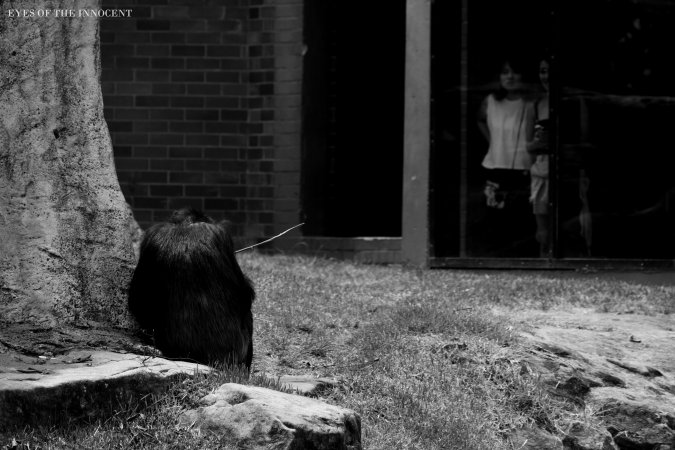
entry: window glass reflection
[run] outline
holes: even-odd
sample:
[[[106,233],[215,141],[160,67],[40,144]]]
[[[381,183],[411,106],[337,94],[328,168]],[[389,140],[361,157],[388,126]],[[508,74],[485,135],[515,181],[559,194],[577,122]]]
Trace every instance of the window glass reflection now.
[[[526,258],[606,258],[655,259],[675,257],[675,179],[671,167],[672,125],[675,121],[675,69],[670,61],[675,34],[675,1],[574,0],[566,2],[467,0],[460,2],[434,2],[432,29],[432,204],[432,231],[435,256]]]

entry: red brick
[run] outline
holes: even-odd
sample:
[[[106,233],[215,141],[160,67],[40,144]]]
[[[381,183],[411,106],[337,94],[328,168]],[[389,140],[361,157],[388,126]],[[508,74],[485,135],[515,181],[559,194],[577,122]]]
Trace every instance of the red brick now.
[[[205,106],[208,108],[236,108],[240,107],[240,97],[207,97],[205,100]]]
[[[139,133],[117,133],[112,136],[114,145],[125,145],[144,144],[148,144],[148,138],[147,134]]]
[[[200,210],[204,210],[204,204],[202,199],[194,198],[186,198],[172,198],[168,200],[168,209],[173,210],[182,208],[191,207]]]
[[[221,95],[226,96],[234,96],[238,95],[243,96],[248,94],[247,86],[243,84],[221,84]]]
[[[130,43],[134,44],[145,43],[150,42],[150,38],[151,34],[147,32],[116,32],[115,35],[115,43]]]
[[[193,184],[203,184],[204,174],[200,172],[169,172],[169,182],[176,184],[186,183]]]
[[[107,123],[109,131],[112,133],[115,132],[131,132],[132,130],[132,123],[130,122],[114,121],[108,121]]]
[[[212,84],[189,84],[187,87],[188,95],[218,95],[220,92],[220,86]]]
[[[238,204],[237,200],[220,198],[204,198],[204,208],[207,210],[232,210],[238,208]]]
[[[109,44],[101,43],[101,54],[124,55],[128,55],[134,53],[134,45],[130,44]]]
[[[236,159],[238,153],[236,149],[224,148],[208,148],[204,150],[204,157],[214,159],[212,158],[227,159]],[[240,136],[220,136],[220,145],[226,145],[238,146]],[[232,143],[228,144],[223,142],[227,138],[232,138]]]
[[[180,6],[172,5],[170,6],[157,6],[153,8],[153,12],[154,18],[159,19],[182,19],[187,17],[189,8],[186,6]]]
[[[124,158],[117,158],[115,161],[115,167],[119,170],[148,170],[148,159]]]
[[[223,159],[220,163],[221,167],[221,171],[226,172],[238,172],[240,173],[245,171],[247,162],[242,160],[231,160]]]
[[[171,122],[169,126],[169,131],[179,133],[202,133],[204,130],[204,124],[201,122],[188,122],[183,121],[179,122]]]
[[[203,135],[199,134],[197,135],[185,135],[185,143],[188,145],[214,146],[219,146],[219,137],[214,135]]]
[[[167,183],[167,172],[155,172],[147,171],[145,172],[134,172],[134,180],[140,183]]]
[[[135,73],[135,81],[161,82],[169,81],[170,72],[163,70],[137,70]]]
[[[138,45],[136,48],[136,55],[143,56],[166,57],[170,55],[170,47],[167,45]]]
[[[204,173],[204,180],[206,184],[239,184],[239,173],[215,172],[210,172],[208,173]]]
[[[150,169],[154,170],[173,171],[181,171],[185,169],[185,165],[183,160],[169,159],[160,159],[156,160],[150,160]]]
[[[151,60],[151,67],[154,69],[185,69],[185,61],[183,58],[171,57],[164,58],[160,57],[153,57]]]
[[[169,106],[169,97],[163,97],[147,95],[148,96],[137,96],[135,99],[135,106],[140,107],[165,107]]]
[[[205,54],[205,46],[201,45],[171,45],[171,55],[174,56],[200,57],[203,57]]]
[[[150,67],[150,58],[146,57],[122,56],[115,56],[115,66],[122,69],[128,68],[133,69],[146,69]]]
[[[116,158],[121,157],[131,157],[132,153],[131,152],[131,147],[129,146],[117,146],[113,148],[114,157]]]
[[[184,143],[184,138],[182,134],[176,134],[163,133],[159,134],[155,134],[151,135],[149,140],[151,145],[176,145]]]
[[[148,197],[135,197],[133,201],[134,207],[143,208],[162,209],[167,208],[168,201],[166,198]]]
[[[136,24],[139,31],[166,31],[171,28],[172,22],[167,20],[149,19],[139,19]]]
[[[189,17],[195,19],[223,20],[225,18],[226,12],[225,7],[218,6],[214,6],[196,7],[192,6],[189,11]]]
[[[208,185],[204,185],[200,186],[185,186],[185,195],[191,197],[214,197],[219,196],[220,192],[220,188],[218,186]]]
[[[242,21],[238,20],[227,20],[216,21],[206,21],[206,31],[211,32],[239,33],[242,33],[243,27]]]
[[[203,120],[207,121],[214,120],[218,120],[219,116],[219,111],[214,109],[202,109],[198,110],[186,110],[186,120]]]
[[[138,146],[134,148],[134,157],[160,158],[165,158],[167,154],[167,149],[164,147],[142,146]]]
[[[171,97],[171,106],[174,107],[197,108],[203,107],[204,103],[204,97],[189,96],[191,97],[184,96],[186,97],[173,96],[175,97]]]
[[[102,71],[101,77],[101,81],[108,82],[133,81],[134,77],[134,70],[121,70],[111,69]]]
[[[154,83],[152,86],[152,94],[184,94],[186,91],[186,87],[184,84],[176,83]]]
[[[250,37],[251,33],[221,33],[220,43],[225,44],[238,44],[245,45],[250,41]]]
[[[171,80],[174,82],[202,82],[204,79],[204,74],[199,72],[174,71],[171,74]]]
[[[104,100],[104,104],[106,107],[133,106],[134,101],[134,97],[129,95],[121,96],[123,95],[116,95],[114,96],[107,96]]]
[[[238,57],[242,55],[242,46],[236,45],[206,45],[207,50],[206,55],[209,57]]]
[[[203,160],[186,160],[185,165],[186,163],[186,170],[207,172],[218,171],[220,170],[219,161]]]
[[[238,72],[211,72],[206,74],[206,82],[212,82],[239,83],[241,80],[241,74]]]
[[[168,123],[161,121],[135,121],[133,127],[135,132],[164,132],[168,130]]]
[[[202,20],[172,20],[170,23],[170,30],[173,31],[198,32],[202,32],[206,31],[206,21]]]
[[[154,197],[168,197],[183,196],[183,186],[177,185],[150,185],[150,195]]]
[[[189,44],[206,44],[219,43],[221,38],[219,34],[215,33],[190,33],[186,35],[186,42]]]
[[[173,158],[202,158],[202,149],[197,147],[169,147],[169,156]]]
[[[239,125],[236,123],[230,123],[217,121],[212,123],[210,122],[205,123],[205,132],[210,133],[215,133],[236,134],[238,133]]]
[[[243,71],[247,69],[247,60],[243,58],[220,58],[220,65],[223,70],[239,71]]]
[[[215,70],[219,69],[221,64],[218,59],[204,59],[200,58],[196,59],[195,58],[191,58],[186,60],[186,69],[191,70]]]
[[[152,43],[175,43],[177,44],[184,43],[186,37],[185,33],[173,32],[164,32],[160,33],[152,33]]]
[[[137,95],[150,94],[152,91],[152,84],[148,83],[137,83],[117,83],[117,93],[122,94],[128,94]]]
[[[172,120],[182,120],[184,117],[184,111],[179,109],[159,109],[155,110],[151,110],[149,113],[150,115],[150,119],[157,120],[163,119]]]
[[[221,195],[225,197],[236,198],[240,198],[246,196],[246,187],[242,186],[231,185],[225,186],[220,187]]]

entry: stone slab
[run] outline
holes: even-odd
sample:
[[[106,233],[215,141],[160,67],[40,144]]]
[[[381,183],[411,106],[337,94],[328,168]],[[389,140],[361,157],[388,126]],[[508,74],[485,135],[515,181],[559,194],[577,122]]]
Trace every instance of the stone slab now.
[[[99,417],[114,413],[114,408],[131,399],[158,392],[165,388],[173,378],[183,375],[192,375],[210,370],[206,366],[180,361],[172,361],[162,358],[98,350],[74,350],[55,356],[43,356],[33,357],[10,352],[0,353],[0,427],[32,425]]]

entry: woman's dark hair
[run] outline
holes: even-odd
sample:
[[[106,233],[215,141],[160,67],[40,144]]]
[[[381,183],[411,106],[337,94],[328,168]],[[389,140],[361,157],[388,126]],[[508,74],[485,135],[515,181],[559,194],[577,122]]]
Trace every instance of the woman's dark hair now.
[[[523,82],[528,79],[528,67],[526,59],[519,55],[507,55],[500,61],[500,65],[496,68],[499,75],[506,66],[510,67],[512,71],[521,75]],[[508,93],[499,82],[497,89],[493,93],[494,98],[499,101],[504,100]]]

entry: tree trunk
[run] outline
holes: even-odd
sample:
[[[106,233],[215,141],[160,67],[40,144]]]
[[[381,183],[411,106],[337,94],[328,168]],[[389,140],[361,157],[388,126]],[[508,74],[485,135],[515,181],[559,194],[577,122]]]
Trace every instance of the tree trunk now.
[[[25,322],[49,326],[86,324],[91,321],[125,326],[130,324],[126,306],[126,291],[135,263],[131,234],[137,227],[123,196],[115,172],[111,142],[104,118],[100,84],[99,23],[97,18],[37,17],[38,10],[100,8],[99,1],[29,2],[1,0],[3,16],[0,23],[0,321],[12,323]],[[34,9],[35,17],[10,17],[8,10]]]

